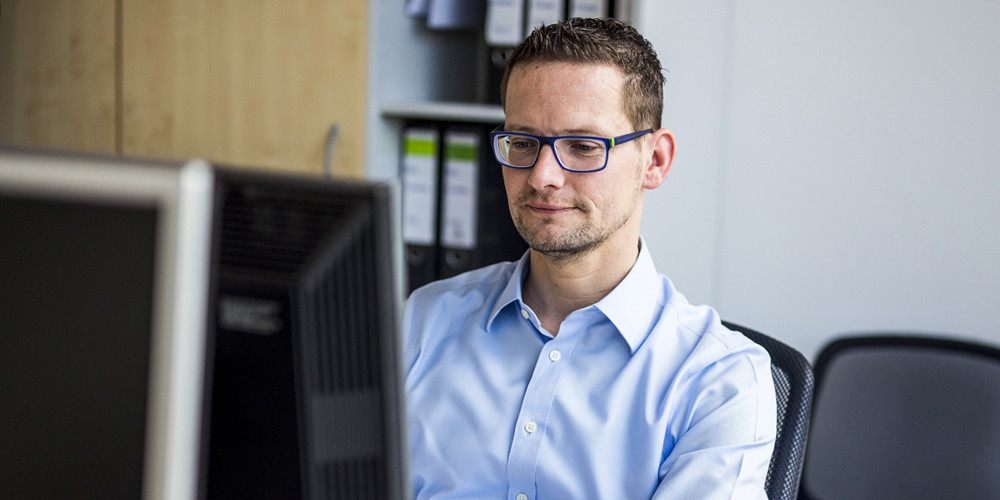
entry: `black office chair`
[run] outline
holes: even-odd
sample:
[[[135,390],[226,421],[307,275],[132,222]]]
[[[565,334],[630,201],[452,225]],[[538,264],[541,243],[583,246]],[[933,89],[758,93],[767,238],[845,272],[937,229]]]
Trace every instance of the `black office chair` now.
[[[777,401],[777,430],[775,446],[769,465],[766,482],[766,490],[769,500],[794,500],[797,496],[809,430],[813,393],[813,371],[805,357],[795,349],[773,338],[744,326],[725,321],[723,326],[741,333],[767,350],[771,358],[771,366]]]
[[[950,339],[898,335],[894,336],[855,336],[836,340],[823,348],[816,362],[816,395],[800,498],[821,500],[966,499],[1000,498],[1000,349]]]

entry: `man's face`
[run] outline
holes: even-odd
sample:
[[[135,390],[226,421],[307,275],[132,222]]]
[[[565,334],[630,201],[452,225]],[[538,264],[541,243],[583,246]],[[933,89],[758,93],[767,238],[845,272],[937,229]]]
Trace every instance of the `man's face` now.
[[[612,238],[637,236],[643,188],[644,161],[648,135],[609,150],[608,166],[599,172],[581,173],[565,171],[559,166],[550,147],[543,147],[534,168],[526,169],[502,168],[511,215],[519,232],[533,250],[552,257],[569,258],[595,248]],[[505,99],[506,131],[546,136],[581,135],[610,138],[635,131],[624,113],[622,99],[623,76],[615,67],[603,65],[560,63],[529,63],[515,67],[510,76]]]

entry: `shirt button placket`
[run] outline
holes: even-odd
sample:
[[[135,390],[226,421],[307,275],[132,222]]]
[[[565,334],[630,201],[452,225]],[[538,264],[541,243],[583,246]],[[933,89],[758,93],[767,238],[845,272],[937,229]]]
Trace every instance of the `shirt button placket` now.
[[[544,344],[538,355],[534,371],[524,395],[519,419],[520,431],[515,433],[508,459],[508,500],[533,500],[534,494],[535,472],[538,466],[539,453],[546,430],[549,413],[561,373],[565,370],[575,340],[569,339],[561,341],[555,339]],[[530,312],[522,308],[522,316],[526,312],[530,318]]]

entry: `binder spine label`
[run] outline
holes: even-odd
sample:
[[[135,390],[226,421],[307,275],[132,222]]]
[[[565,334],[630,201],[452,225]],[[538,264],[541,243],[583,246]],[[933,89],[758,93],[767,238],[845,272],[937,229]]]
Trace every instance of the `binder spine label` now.
[[[474,249],[477,244],[476,237],[477,231],[479,176],[479,137],[476,133],[466,132],[447,132],[445,140],[443,211],[441,242],[443,246],[454,249]]]
[[[571,0],[570,7],[569,17],[604,17],[609,15],[608,10],[607,0]]]
[[[524,13],[524,0],[488,0],[487,4],[485,37],[488,44],[492,46],[515,46],[523,40]]]
[[[434,245],[436,232],[436,203],[438,178],[437,161],[437,132],[432,129],[408,129],[405,134],[404,145],[402,180],[403,239],[405,244]]]
[[[527,25],[525,33],[529,33],[535,28],[558,22],[563,19],[563,9],[564,5],[563,0],[529,0]]]

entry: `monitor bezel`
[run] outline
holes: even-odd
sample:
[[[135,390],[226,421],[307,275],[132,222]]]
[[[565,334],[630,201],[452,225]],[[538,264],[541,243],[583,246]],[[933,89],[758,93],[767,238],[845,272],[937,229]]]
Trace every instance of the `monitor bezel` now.
[[[0,194],[153,209],[158,215],[152,315],[151,348],[142,487],[144,499],[155,500],[196,498],[198,484],[208,285],[214,176],[211,166],[206,161],[164,162],[61,152],[0,148]]]

